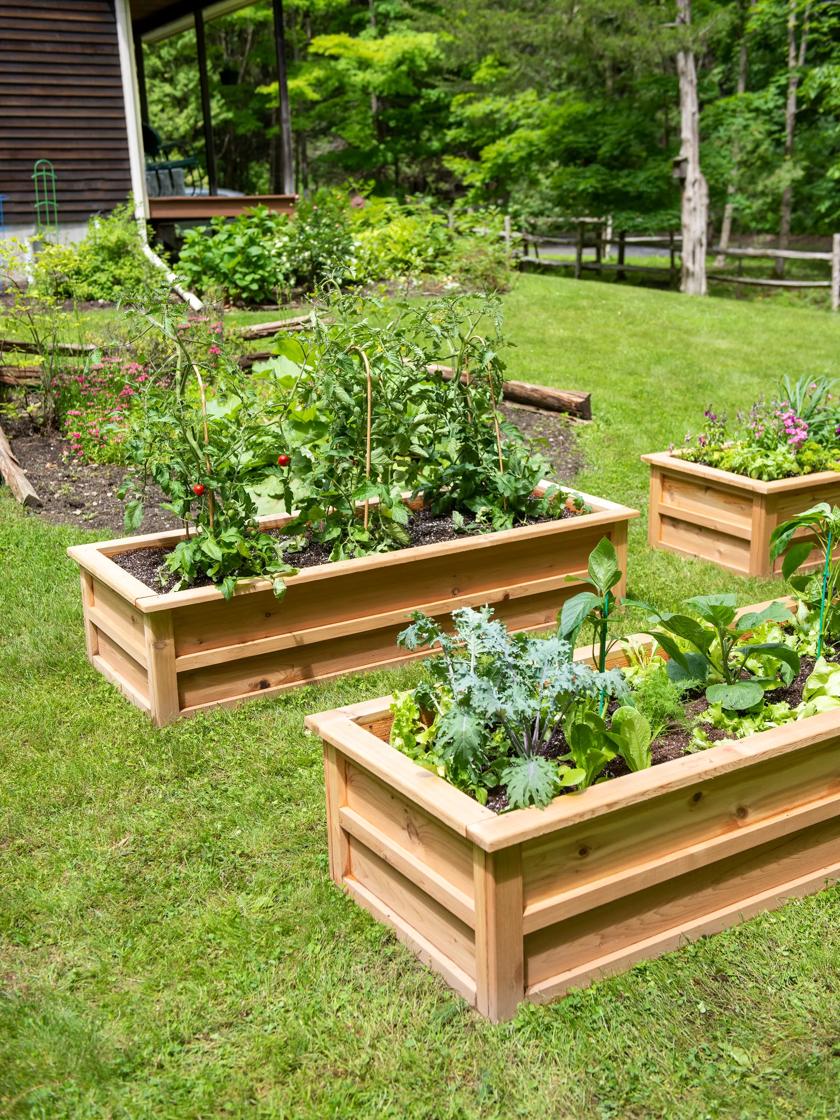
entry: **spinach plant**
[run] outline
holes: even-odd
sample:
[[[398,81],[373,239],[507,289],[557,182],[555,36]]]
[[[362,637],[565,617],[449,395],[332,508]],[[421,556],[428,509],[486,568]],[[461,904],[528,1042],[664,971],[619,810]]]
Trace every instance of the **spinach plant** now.
[[[705,694],[710,704],[720,703],[723,708],[736,711],[750,709],[761,702],[766,689],[779,686],[777,672],[781,671],[783,681],[789,682],[799,671],[800,659],[795,650],[780,642],[749,643],[750,634],[765,623],[789,621],[790,615],[782,603],[773,602],[761,610],[738,615],[735,596],[728,594],[695,596],[686,600],[682,606],[699,616],[699,620],[686,613],[664,612],[636,601],[632,605],[645,609],[654,628],[649,631],[669,657],[668,672],[673,681],[706,685]]]
[[[453,613],[454,634],[445,632],[436,621],[418,612],[411,626],[400,634],[398,644],[411,651],[426,647],[441,654],[428,662],[429,679],[414,692],[418,705],[433,715],[432,734],[428,740],[450,776],[465,775],[467,785],[487,791],[500,784],[506,787],[511,808],[547,804],[561,788],[586,784],[590,776],[584,767],[563,765],[545,756],[548,745],[575,704],[585,698],[595,698],[602,693],[620,697],[626,690],[620,671],[602,673],[571,660],[569,644],[557,637],[541,638],[509,634],[501,622],[492,618],[492,610],[486,607],[480,610],[464,609]]]

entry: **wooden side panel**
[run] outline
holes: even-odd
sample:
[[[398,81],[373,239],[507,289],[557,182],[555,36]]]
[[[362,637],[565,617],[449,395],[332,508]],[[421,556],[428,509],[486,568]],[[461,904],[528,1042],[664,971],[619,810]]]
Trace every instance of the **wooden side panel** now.
[[[382,907],[400,918],[404,929],[415,930],[419,940],[436,948],[439,954],[474,981],[475,977],[475,938],[472,930],[407,878],[354,838],[349,837],[350,865],[349,880],[359,884],[378,900]]]
[[[279,634],[291,635],[350,620],[359,620],[359,630],[367,628],[366,619],[393,611],[411,611],[431,603],[494,592],[489,601],[504,600],[506,588],[526,588],[532,582],[556,578],[555,603],[561,605],[565,575],[585,572],[588,555],[603,535],[614,536],[617,526],[586,525],[582,520],[580,530],[500,543],[488,542],[488,547],[459,551],[456,544],[444,555],[417,558],[385,568],[343,573],[330,579],[290,585],[282,602],[269,591],[238,597],[227,603],[217,600],[178,608],[175,626],[176,656],[262,639]],[[533,615],[537,608],[530,604],[521,613]]]
[[[191,708],[272,693],[347,673],[428,656],[427,650],[411,655],[396,647],[396,636],[409,624],[411,608],[406,608],[405,617],[398,624],[378,629],[372,627],[372,620],[361,618],[356,629],[348,635],[323,642],[302,645],[260,655],[227,661],[197,669],[178,671],[180,708]],[[497,617],[503,619],[513,630],[544,629],[553,626],[560,606],[576,589],[574,584],[558,590],[520,599],[510,599],[495,603]]]
[[[688,514],[686,520],[678,519],[660,510],[661,524],[659,547],[712,562],[729,569],[745,574],[749,573],[750,551],[749,540],[733,536],[729,533],[701,525]]]
[[[413,857],[419,867],[439,876],[471,902],[473,898],[473,879],[472,844],[399,795],[362,768],[347,762],[346,769],[344,804],[399,853]]]
[[[556,907],[572,907],[578,904],[568,893],[617,875],[616,891],[622,891],[620,876],[715,838],[732,837],[778,815],[832,796],[840,796],[840,738],[738,770],[652,799],[558,831],[522,845],[522,868],[525,906],[535,928],[551,916]]]
[[[840,815],[825,822],[632,894],[529,934],[525,941],[526,981],[530,993],[538,995],[574,982],[575,975],[590,981],[596,974],[626,967],[631,959],[640,959],[637,949],[644,946],[643,957],[651,957],[677,946],[681,940],[739,922],[739,905],[752,914],[751,900],[759,896],[776,903],[783,901],[787,883],[794,894],[795,883],[808,878],[814,891],[820,889],[822,878],[835,879],[840,868]],[[721,925],[718,915],[727,915]]]
[[[827,502],[832,505],[840,504],[840,482],[807,489],[768,495],[767,502],[767,518],[765,554],[768,574],[770,570],[769,551],[770,536],[777,525],[811,508],[821,502]],[[815,550],[807,563],[803,566],[803,570],[815,570],[821,566],[824,558],[820,552]],[[782,562],[781,557],[776,563],[773,570],[777,573],[781,571]],[[835,560],[840,556],[840,545],[834,551]],[[799,537],[805,538],[811,534],[799,533]]]
[[[150,705],[148,678],[145,668],[135,660],[103,631],[97,629],[97,643],[98,649],[93,663],[110,680],[114,683],[134,702],[148,710]]]
[[[145,627],[143,615],[121,596],[100,581],[93,578],[92,583],[92,596],[89,606],[92,621],[101,629],[105,630],[113,640],[123,647],[130,656],[139,663],[145,665],[146,659]]]
[[[750,530],[752,514],[752,494],[714,486],[703,480],[696,480],[684,475],[672,475],[662,472],[662,483],[661,502],[665,505],[681,511],[686,515],[686,520],[691,521],[691,514],[713,519],[721,526],[746,533]]]

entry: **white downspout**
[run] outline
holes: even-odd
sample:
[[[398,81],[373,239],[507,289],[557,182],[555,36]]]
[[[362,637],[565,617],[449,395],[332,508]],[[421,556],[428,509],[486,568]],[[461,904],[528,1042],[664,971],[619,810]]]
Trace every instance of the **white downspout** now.
[[[153,265],[164,273],[173,291],[195,311],[203,311],[203,303],[197,296],[180,285],[175,275],[148,244],[146,224],[149,214],[148,198],[146,188],[144,154],[132,28],[129,0],[115,0],[115,10],[120,66],[125,111],[132,191],[135,207],[135,212],[143,253]]]

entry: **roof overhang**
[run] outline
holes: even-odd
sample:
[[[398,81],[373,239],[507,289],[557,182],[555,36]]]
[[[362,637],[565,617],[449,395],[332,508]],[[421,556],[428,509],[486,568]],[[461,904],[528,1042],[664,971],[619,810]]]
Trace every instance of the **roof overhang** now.
[[[246,6],[254,0],[162,0],[130,0],[131,15],[135,38],[139,38],[148,43],[159,41],[193,27],[195,9],[202,8],[205,20],[216,18]]]

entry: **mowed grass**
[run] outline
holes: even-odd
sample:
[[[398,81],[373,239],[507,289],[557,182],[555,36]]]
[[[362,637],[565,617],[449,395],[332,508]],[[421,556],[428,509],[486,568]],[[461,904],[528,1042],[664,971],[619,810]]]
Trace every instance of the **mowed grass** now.
[[[59,1118],[371,1117],[467,1120],[471,1118],[835,1118],[840,1112],[839,897],[830,890],[599,983],[550,1007],[523,1007],[511,1024],[488,1025],[328,881],[319,744],[303,732],[304,713],[388,692],[416,680],[417,669],[359,676],[155,730],[84,661],[77,574],[63,549],[82,535],[43,524],[0,497],[0,1116]],[[679,440],[711,400],[732,410],[771,388],[778,373],[836,373],[840,320],[821,312],[724,301],[695,301],[667,293],[524,276],[506,299],[511,375],[592,391],[596,422],[579,430],[589,463],[579,483],[590,491],[643,507],[647,481],[638,454]],[[742,580],[701,563],[647,551],[641,522],[631,535],[632,592],[668,605],[698,591],[735,590],[743,603],[775,593],[779,585]]]

